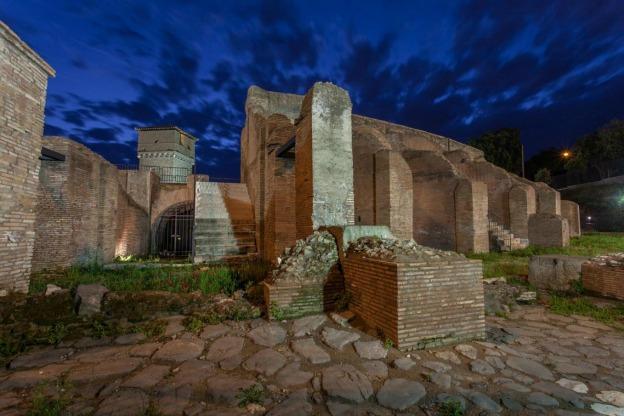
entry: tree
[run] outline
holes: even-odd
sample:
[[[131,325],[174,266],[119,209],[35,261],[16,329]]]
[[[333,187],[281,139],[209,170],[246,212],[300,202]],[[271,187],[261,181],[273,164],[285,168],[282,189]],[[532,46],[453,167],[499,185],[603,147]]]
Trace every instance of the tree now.
[[[623,169],[614,162],[624,159],[624,120],[619,120],[615,119],[603,126],[595,132],[588,134],[577,141],[574,146],[572,158],[566,166],[569,169],[580,169],[584,170],[595,169],[598,173],[601,179],[607,178],[616,174],[622,173]]]
[[[527,178],[537,180],[536,177],[537,172],[545,168],[550,172],[551,176],[563,174],[566,169],[566,164],[567,160],[563,157],[562,158],[563,149],[559,149],[554,147],[550,147],[535,154],[526,162],[526,174]]]
[[[486,160],[510,172],[518,174],[522,174],[522,145],[520,139],[520,133],[518,129],[510,128],[501,129],[485,133],[479,137],[471,139],[468,144],[483,151],[485,156]]]
[[[541,168],[534,176],[534,180],[537,182],[543,182],[547,184],[550,184],[552,180],[550,170],[546,168]]]

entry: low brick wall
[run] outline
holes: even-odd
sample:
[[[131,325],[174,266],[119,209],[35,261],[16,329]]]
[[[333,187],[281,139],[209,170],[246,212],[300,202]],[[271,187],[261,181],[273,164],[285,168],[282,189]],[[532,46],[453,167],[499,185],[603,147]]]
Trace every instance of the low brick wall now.
[[[591,263],[586,263],[581,266],[581,272],[583,288],[589,292],[597,294],[601,296],[624,300],[624,268],[619,267],[603,266]]]
[[[336,265],[329,275],[325,283],[310,283],[306,284],[292,281],[282,281],[278,280],[271,283],[264,282],[264,297],[270,320],[275,318],[272,309],[278,308],[284,318],[295,318],[307,315],[322,313],[328,311],[334,310],[337,302],[341,300],[344,294],[344,279],[338,265]]]
[[[471,339],[483,339],[485,335],[484,299],[482,281],[482,266],[480,261],[463,259],[416,263],[391,261],[354,256],[348,256],[343,262],[346,289],[350,302],[350,309],[365,321],[371,327],[381,332],[401,350],[421,349],[450,344]]]

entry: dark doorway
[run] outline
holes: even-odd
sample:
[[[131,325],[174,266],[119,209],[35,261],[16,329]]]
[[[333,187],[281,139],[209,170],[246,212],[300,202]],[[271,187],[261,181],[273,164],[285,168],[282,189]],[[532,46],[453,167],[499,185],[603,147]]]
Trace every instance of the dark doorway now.
[[[164,257],[189,257],[192,253],[192,241],[194,217],[194,205],[191,201],[176,205],[170,208],[161,216],[156,229],[155,238],[155,247],[159,256]]]

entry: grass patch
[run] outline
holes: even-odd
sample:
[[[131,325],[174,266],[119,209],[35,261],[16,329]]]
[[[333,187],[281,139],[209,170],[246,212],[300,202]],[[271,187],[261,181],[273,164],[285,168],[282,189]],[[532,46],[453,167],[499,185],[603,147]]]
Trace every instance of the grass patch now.
[[[78,267],[72,267],[64,271],[52,273],[48,272],[42,272],[33,275],[30,286],[30,294],[44,293],[47,283],[53,283],[63,288],[74,289],[81,284],[100,283],[112,291],[121,292],[134,292],[150,290],[156,290],[180,293],[188,293],[198,291],[206,295],[211,295],[219,293],[232,294],[235,290],[244,289],[255,283],[263,280],[268,270],[268,265],[258,262],[232,266],[223,265],[199,268],[192,265],[178,267],[144,268],[129,266],[114,270],[110,270],[94,265]]]
[[[45,389],[49,386],[49,383],[45,383],[38,386],[34,392],[32,398],[32,404],[30,410],[25,414],[28,416],[60,416],[67,415],[67,408],[71,402],[71,395],[70,393],[72,386],[64,380],[57,380],[54,390],[56,390],[56,394],[51,397],[44,394]]]
[[[555,296],[550,297],[549,305],[552,312],[558,314],[567,316],[572,315],[579,315],[591,317],[596,320],[604,323],[613,325],[615,324],[621,328],[624,327],[624,305],[608,307],[598,307],[585,298],[579,297]]]
[[[463,416],[464,414],[460,400],[448,400],[440,405],[438,413],[439,416]]]
[[[610,233],[587,233],[579,237],[572,238],[568,247],[542,247],[530,246],[524,249],[507,252],[494,252],[468,255],[469,258],[482,260],[484,271],[484,278],[508,276],[528,275],[528,268],[529,258],[534,255],[557,254],[579,256],[593,256],[605,254],[612,252],[620,252],[624,251],[624,237],[622,234]]]
[[[261,404],[264,399],[264,390],[262,386],[258,384],[255,384],[245,389],[241,389],[240,393],[237,395],[239,407],[244,407],[250,404]]]

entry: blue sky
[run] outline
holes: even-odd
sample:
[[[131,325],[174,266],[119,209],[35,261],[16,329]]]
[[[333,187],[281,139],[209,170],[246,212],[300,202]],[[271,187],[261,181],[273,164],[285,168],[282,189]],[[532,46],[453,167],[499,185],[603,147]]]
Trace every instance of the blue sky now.
[[[624,2],[618,0],[502,1],[325,1],[189,1],[3,0],[0,10],[1,18],[58,71],[49,84],[45,133],[72,136],[116,163],[135,163],[137,126],[174,124],[198,136],[198,164],[200,171],[222,178],[237,178],[239,170],[239,135],[244,122],[244,98],[250,84],[277,91],[303,93],[317,80],[330,80],[350,91],[356,113],[385,119],[465,141],[488,130],[506,127],[519,128],[529,155],[549,146],[563,147],[614,118],[624,118]]]

